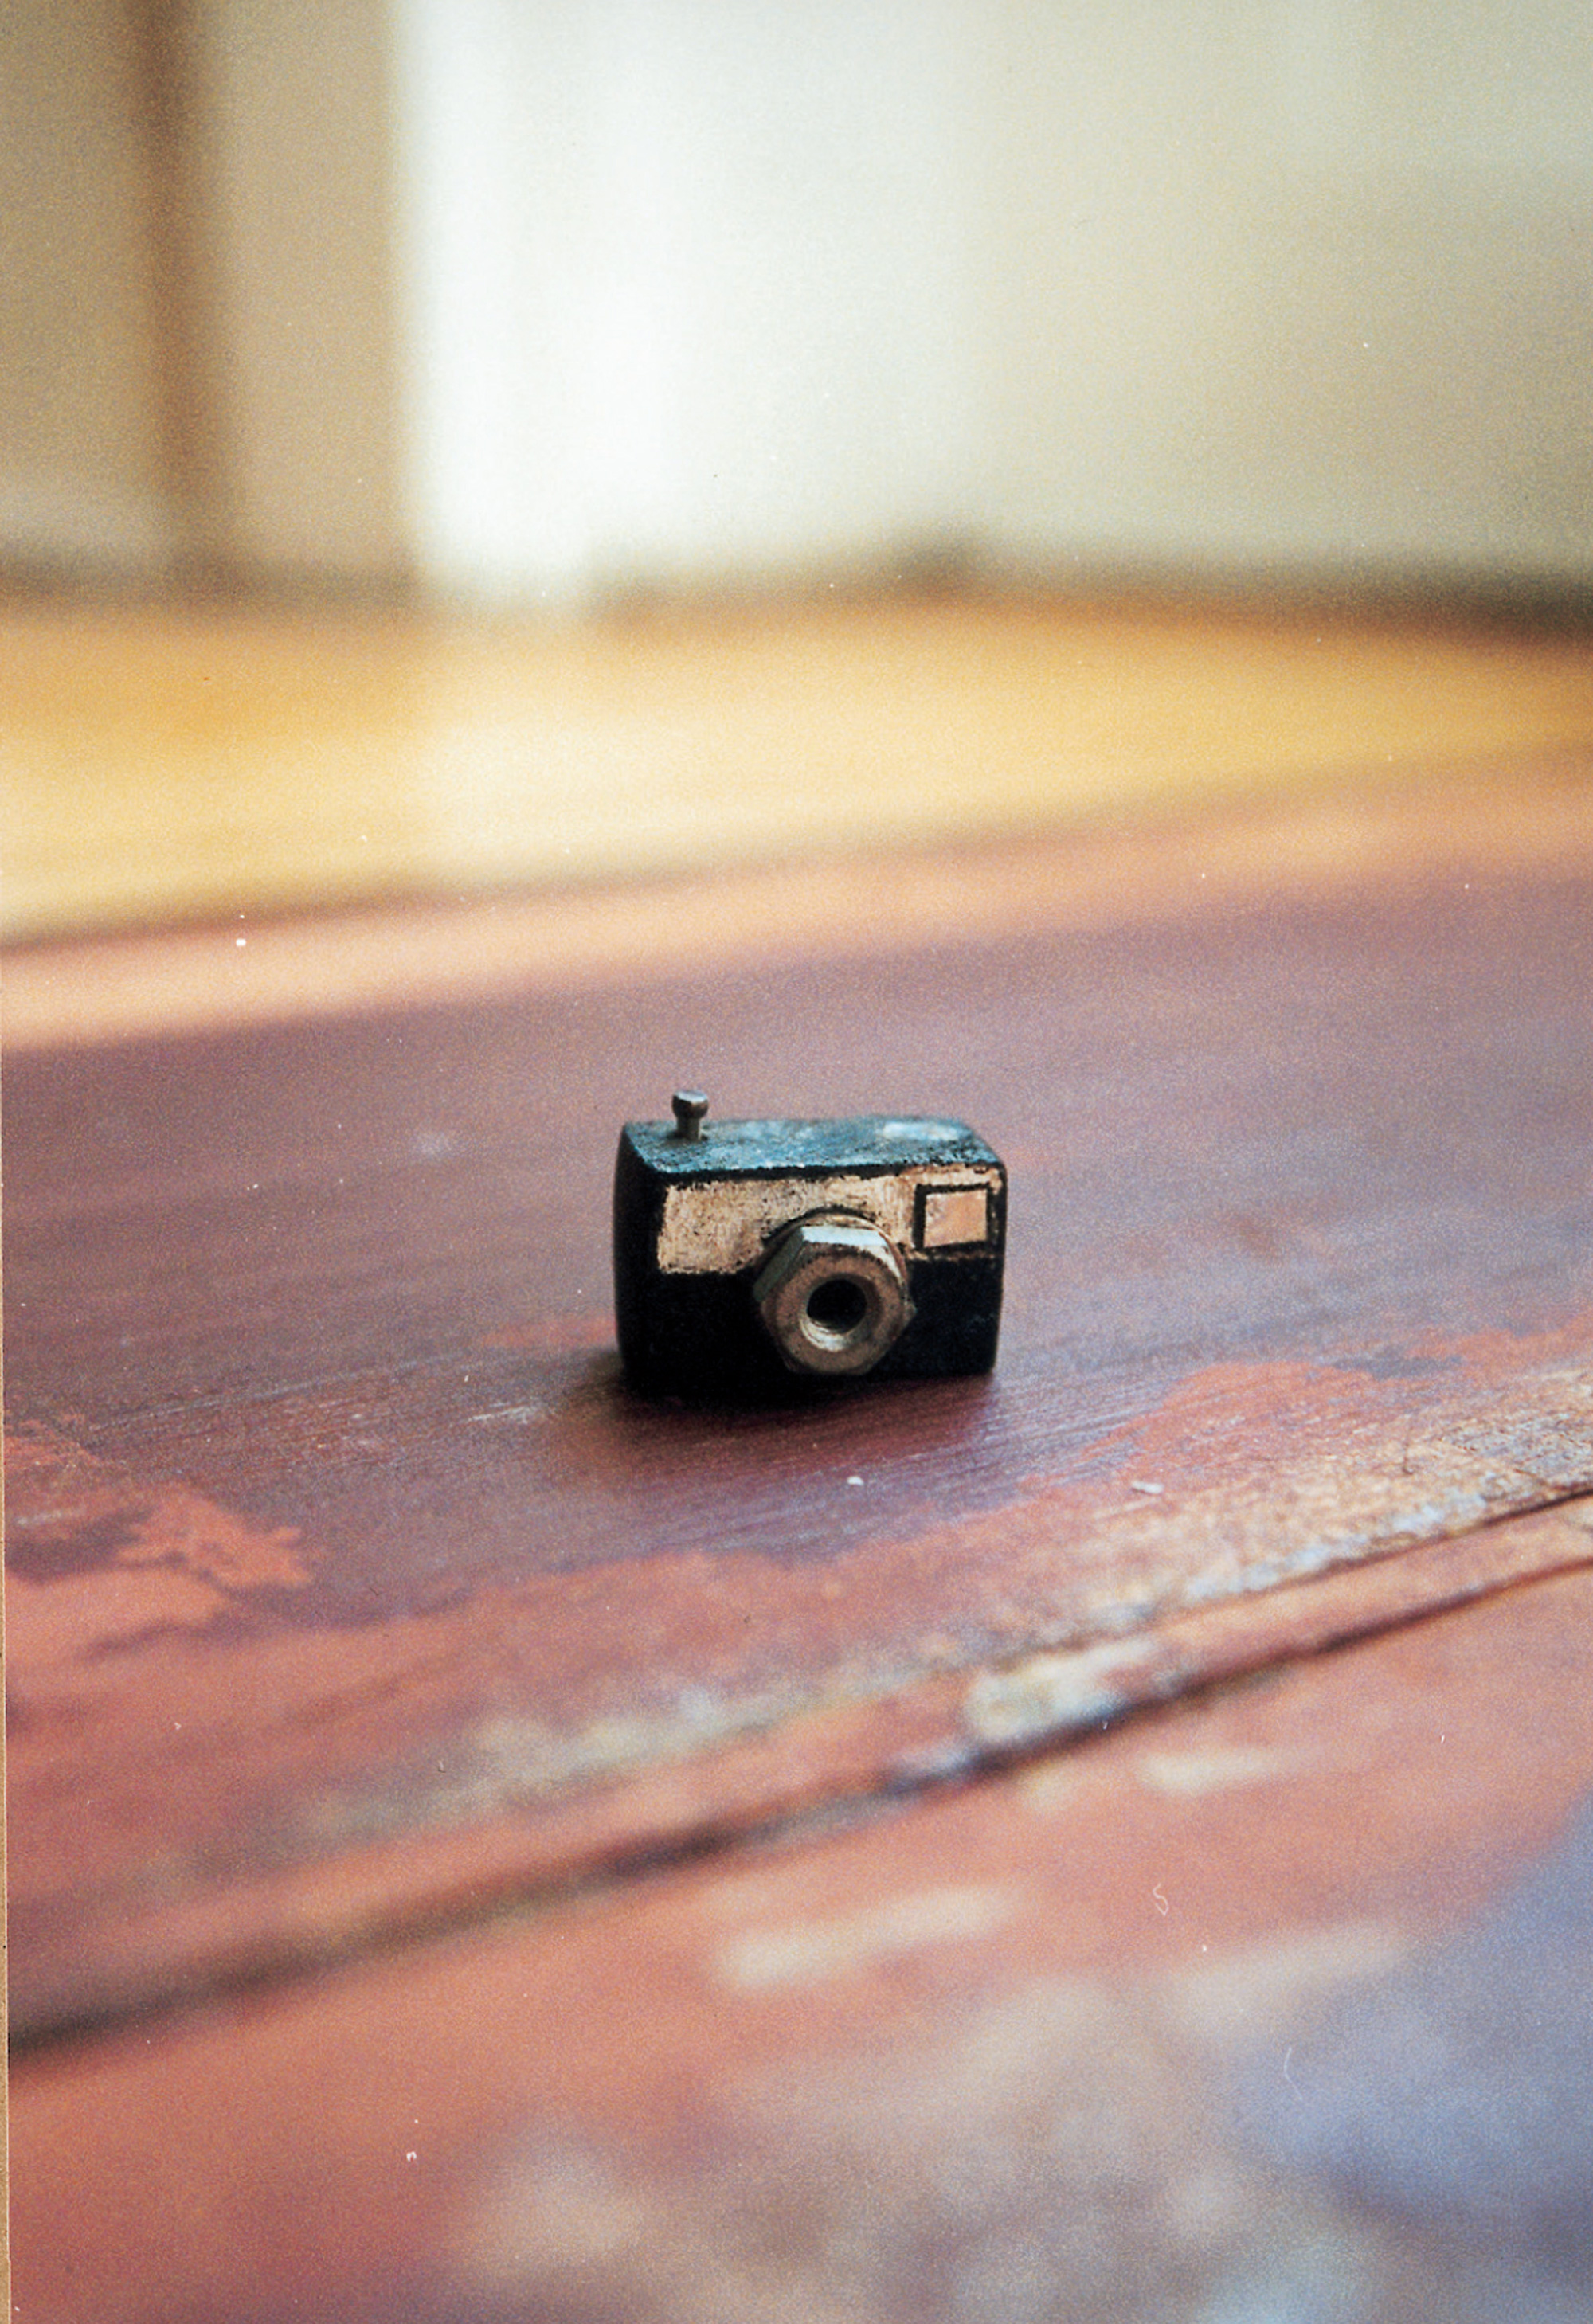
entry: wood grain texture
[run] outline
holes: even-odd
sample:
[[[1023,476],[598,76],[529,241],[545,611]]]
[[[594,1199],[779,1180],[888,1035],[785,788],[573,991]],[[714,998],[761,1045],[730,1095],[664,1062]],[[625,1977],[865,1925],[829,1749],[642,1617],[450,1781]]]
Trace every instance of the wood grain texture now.
[[[1399,779],[1301,786],[1286,802],[1261,800],[1189,817],[1122,819],[1092,834],[969,843],[953,851],[878,850],[826,861],[569,890],[514,892],[307,916],[250,917],[184,930],[27,946],[8,956],[3,1034],[10,1053],[230,1027],[312,1021],[368,1009],[673,978],[683,965],[762,974],[830,950],[851,961],[1156,924],[1290,904],[1351,904],[1529,875],[1593,871],[1593,747],[1567,747],[1497,762],[1403,770]]]
[[[1127,811],[1169,811],[1447,761],[1480,763],[1593,745],[1593,668],[1584,642],[1305,609],[1293,614],[1171,604],[902,601],[735,610],[566,627],[12,605],[0,613],[0,681],[5,699],[5,932],[12,937],[371,899],[672,872],[1055,826]]]
[[[33,2033],[318,1956],[855,1788],[1060,1731],[1088,1691],[1036,1655],[1126,1656],[1118,1641],[1276,1591],[1266,1655],[1321,1642],[1309,1578],[1464,1534],[1593,1487],[1593,1184],[1588,1174],[1591,890],[1583,873],[1478,862],[1466,881],[1432,868],[1357,894],[1212,901],[1118,928],[1063,924],[880,954],[830,940],[822,959],[543,984],[493,998],[32,1055],[12,1067],[9,1203],[14,2007]],[[609,1352],[606,1191],[616,1126],[689,1079],[730,1112],[944,1110],[972,1120],[1007,1157],[1015,1186],[1008,1323],[995,1380],[908,1388],[771,1413],[689,1413],[631,1399]],[[1553,1525],[1475,1569],[1497,1579],[1576,1562],[1582,1538]],[[1147,1650],[1128,1701],[1221,1666]],[[1405,1608],[1468,1593],[1441,1561]],[[1359,1628],[1388,1618],[1374,1589]]]
[[[1545,2045],[1577,2039],[1582,2024],[1530,1914],[1498,1907],[1593,1788],[1593,1576],[1553,1580],[1084,1740],[1066,1753],[895,1813],[668,1870],[303,1980],[21,2061],[13,2077],[16,2301],[33,2324],[257,2323],[298,2312],[367,2324],[502,2324],[529,2316],[683,2324],[996,2320],[1063,2311],[1077,2324],[1249,2312],[1336,2312],[1352,2324],[1483,2324],[1551,2291],[1584,2300],[1543,2206],[1523,2201],[1479,2232],[1509,2162],[1513,2118],[1487,2074],[1511,1987],[1530,1989]],[[1469,2131],[1446,2204],[1423,2203],[1368,2166],[1352,2189],[1267,2124],[1316,2127],[1334,2052],[1322,2013],[1408,1996],[1413,1964],[1460,1960],[1478,1914],[1489,1983],[1465,1996]],[[1431,2010],[1389,2066],[1402,2119],[1415,2119],[1446,2026]],[[1551,2052],[1535,2097],[1582,2131],[1580,2110]]]

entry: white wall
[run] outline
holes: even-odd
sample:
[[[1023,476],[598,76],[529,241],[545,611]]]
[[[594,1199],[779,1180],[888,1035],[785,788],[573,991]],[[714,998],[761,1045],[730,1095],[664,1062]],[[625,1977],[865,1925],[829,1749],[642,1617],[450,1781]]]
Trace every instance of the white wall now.
[[[111,572],[160,567],[173,547],[156,337],[151,198],[141,144],[138,51],[123,11],[104,0],[5,0],[0,10],[0,556],[14,564],[77,565]]]
[[[1383,570],[1428,567],[1588,577],[1593,571],[1593,13],[1574,0],[1234,0],[1211,11],[1140,0],[1106,10],[1009,3],[1002,18],[1015,55],[994,210],[1011,224],[992,311],[973,335],[985,355],[987,512],[996,539],[1011,551]]]
[[[999,567],[1153,566],[1593,579],[1593,14],[1565,0],[397,0],[411,503],[421,569],[448,587],[560,600],[617,583],[864,567],[900,549],[968,545]]]
[[[976,521],[971,327],[977,302],[970,191],[980,161],[965,145],[975,122],[962,88],[980,10],[962,0],[815,0],[788,10],[738,0],[400,0],[412,327],[410,345],[415,504],[424,566],[457,585],[563,595],[589,582],[706,576],[876,557],[879,541]]]
[[[226,565],[278,578],[380,584],[402,579],[409,561],[408,517],[401,512],[401,417],[395,384],[391,46],[386,0],[188,0],[185,15],[195,256],[204,274],[198,358],[216,474],[210,542]]]
[[[251,576],[383,585],[402,577],[410,551],[398,475],[401,434],[394,389],[390,29],[382,0],[0,0],[0,565],[90,576],[228,568]]]
[[[250,574],[382,585],[405,576],[483,599],[574,604],[625,586],[874,575],[904,558],[962,551],[1014,573],[1156,569],[1593,584],[1593,11],[1585,0],[9,0],[0,21],[0,565],[39,558],[97,571],[196,558]]]

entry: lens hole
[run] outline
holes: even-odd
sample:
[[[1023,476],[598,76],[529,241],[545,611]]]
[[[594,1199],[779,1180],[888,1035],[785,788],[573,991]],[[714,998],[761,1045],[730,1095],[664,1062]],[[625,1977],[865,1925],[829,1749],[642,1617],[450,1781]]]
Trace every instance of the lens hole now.
[[[865,1289],[855,1279],[843,1276],[831,1277],[815,1287],[806,1303],[806,1320],[822,1331],[842,1336],[853,1333],[864,1323],[870,1308]]]

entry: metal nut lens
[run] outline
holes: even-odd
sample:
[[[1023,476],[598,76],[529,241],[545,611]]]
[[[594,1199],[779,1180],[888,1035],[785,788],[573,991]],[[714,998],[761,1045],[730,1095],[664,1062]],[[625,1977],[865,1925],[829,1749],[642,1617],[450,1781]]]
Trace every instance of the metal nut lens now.
[[[831,1376],[857,1375],[871,1370],[898,1337],[913,1314],[903,1262],[887,1237],[865,1221],[841,1216],[821,1216],[794,1224],[776,1242],[752,1288],[757,1307],[784,1363],[792,1370]]]

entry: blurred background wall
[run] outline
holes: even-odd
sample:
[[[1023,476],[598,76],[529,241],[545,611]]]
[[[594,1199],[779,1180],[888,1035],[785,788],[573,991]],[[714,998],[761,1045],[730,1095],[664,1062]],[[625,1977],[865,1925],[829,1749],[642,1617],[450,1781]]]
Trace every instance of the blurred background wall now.
[[[617,591],[954,569],[1021,577],[1192,577],[1584,591],[1593,581],[1593,14],[1571,0],[8,0],[0,33],[0,564],[14,572],[216,576],[576,606]]]

